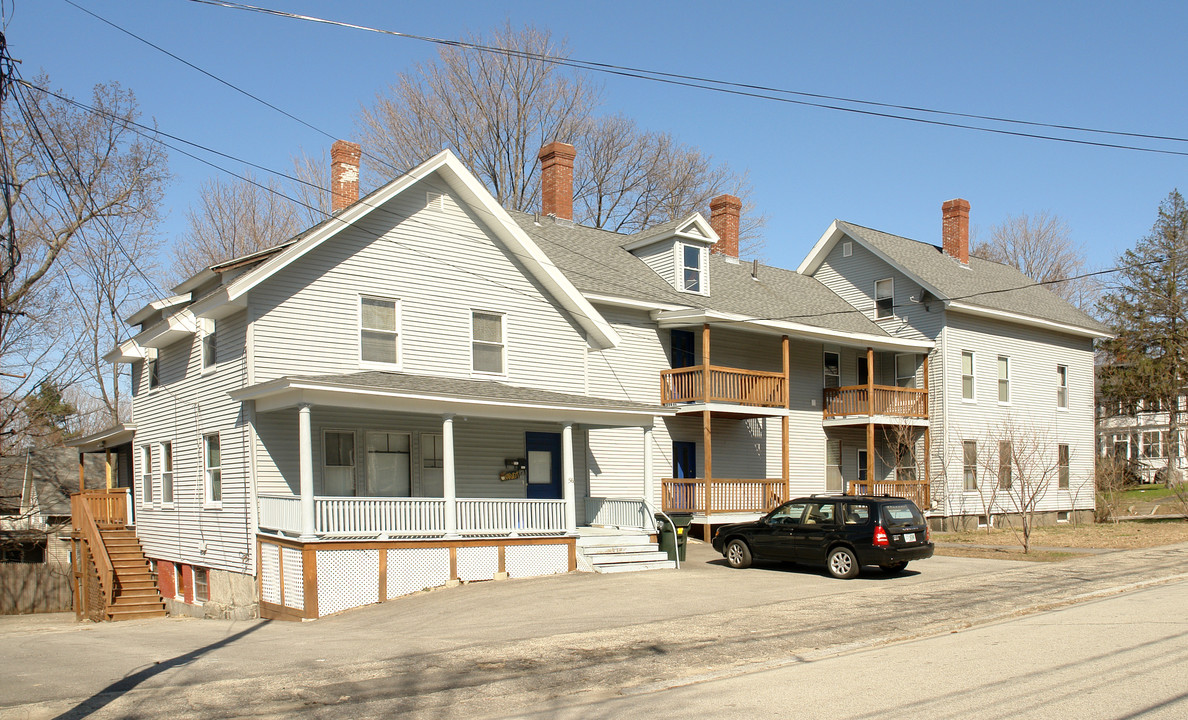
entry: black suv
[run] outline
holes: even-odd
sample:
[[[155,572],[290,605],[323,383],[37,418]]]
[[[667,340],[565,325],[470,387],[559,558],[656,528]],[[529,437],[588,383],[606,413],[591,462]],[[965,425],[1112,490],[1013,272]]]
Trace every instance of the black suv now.
[[[862,565],[877,565],[887,573],[901,572],[910,561],[932,557],[934,548],[926,522],[918,507],[909,499],[887,496],[816,496],[795,499],[781,505],[757,521],[721,526],[712,539],[713,548],[722,554],[733,568],[747,568],[754,559],[824,565],[834,577],[846,579],[857,577]]]

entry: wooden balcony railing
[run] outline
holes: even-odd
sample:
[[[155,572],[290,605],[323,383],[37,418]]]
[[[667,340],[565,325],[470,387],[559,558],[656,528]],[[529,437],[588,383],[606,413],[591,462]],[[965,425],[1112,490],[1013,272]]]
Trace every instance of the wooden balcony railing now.
[[[930,486],[929,482],[889,480],[872,482],[864,481],[850,481],[849,486],[849,494],[856,495],[889,495],[911,499],[920,509],[925,510],[931,507]]]
[[[114,567],[99,531],[99,525],[110,525],[123,526],[127,524],[126,501],[126,489],[115,489],[88,490],[73,494],[71,498],[72,522],[73,528],[79,532],[87,547],[99,575],[101,589],[105,599],[105,604],[109,605],[114,601],[115,585]]]
[[[709,493],[708,504],[706,497],[706,482],[703,478],[662,479],[662,509],[666,512],[689,512],[705,514],[738,512],[761,513],[769,511],[787,499],[786,485],[782,479],[724,479],[714,478],[709,481]]]
[[[667,404],[694,402],[721,402],[764,407],[784,407],[786,400],[786,385],[783,373],[746,370],[710,365],[708,372],[708,383],[704,366],[694,366],[662,371],[661,402]]]
[[[824,389],[824,418],[871,415],[928,419],[928,391],[923,389],[875,385],[873,389],[873,409],[870,402],[871,388],[865,385]]]

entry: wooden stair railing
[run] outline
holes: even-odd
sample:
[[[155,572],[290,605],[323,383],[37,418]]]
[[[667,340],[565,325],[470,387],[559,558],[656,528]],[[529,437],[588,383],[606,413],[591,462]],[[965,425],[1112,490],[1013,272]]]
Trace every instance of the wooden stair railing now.
[[[71,500],[73,522],[76,530],[80,532],[98,572],[105,605],[113,604],[115,593],[115,570],[99,529],[93,506],[97,506],[100,511],[109,522],[113,514],[108,496],[112,492],[105,491],[85,491],[72,495]]]
[[[166,611],[154,575],[134,531],[127,528],[126,490],[122,489],[82,491],[71,496],[73,523],[80,539],[84,541],[89,555],[98,576],[102,602],[101,617],[110,620],[118,620],[166,616]]]

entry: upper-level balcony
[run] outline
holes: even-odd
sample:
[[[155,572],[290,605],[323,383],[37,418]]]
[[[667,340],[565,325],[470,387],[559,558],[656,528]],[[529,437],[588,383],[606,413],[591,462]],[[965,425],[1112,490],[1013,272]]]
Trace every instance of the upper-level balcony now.
[[[823,415],[825,420],[855,420],[867,422],[873,417],[883,421],[889,418],[916,423],[928,420],[928,389],[877,385],[859,385],[824,389],[823,404]]]
[[[727,367],[698,365],[662,371],[661,402],[665,405],[688,403],[722,403],[765,408],[784,408],[787,403],[787,385],[784,373],[747,370]]]

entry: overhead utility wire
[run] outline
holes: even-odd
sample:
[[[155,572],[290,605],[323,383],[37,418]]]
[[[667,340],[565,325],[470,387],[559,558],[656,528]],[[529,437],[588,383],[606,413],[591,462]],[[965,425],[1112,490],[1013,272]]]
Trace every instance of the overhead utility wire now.
[[[699,77],[589,61],[574,60],[555,56],[407,33],[220,0],[188,0],[196,3],[351,29],[488,53],[532,59],[568,67],[733,95],[875,117],[1012,136],[1091,146],[1188,157],[1187,152],[1070,138],[930,119],[770,95],[765,92],[818,98],[893,109],[900,109],[956,117],[1120,136],[1181,142],[1188,142],[1188,138],[1097,129],[994,117],[843,98]]]

